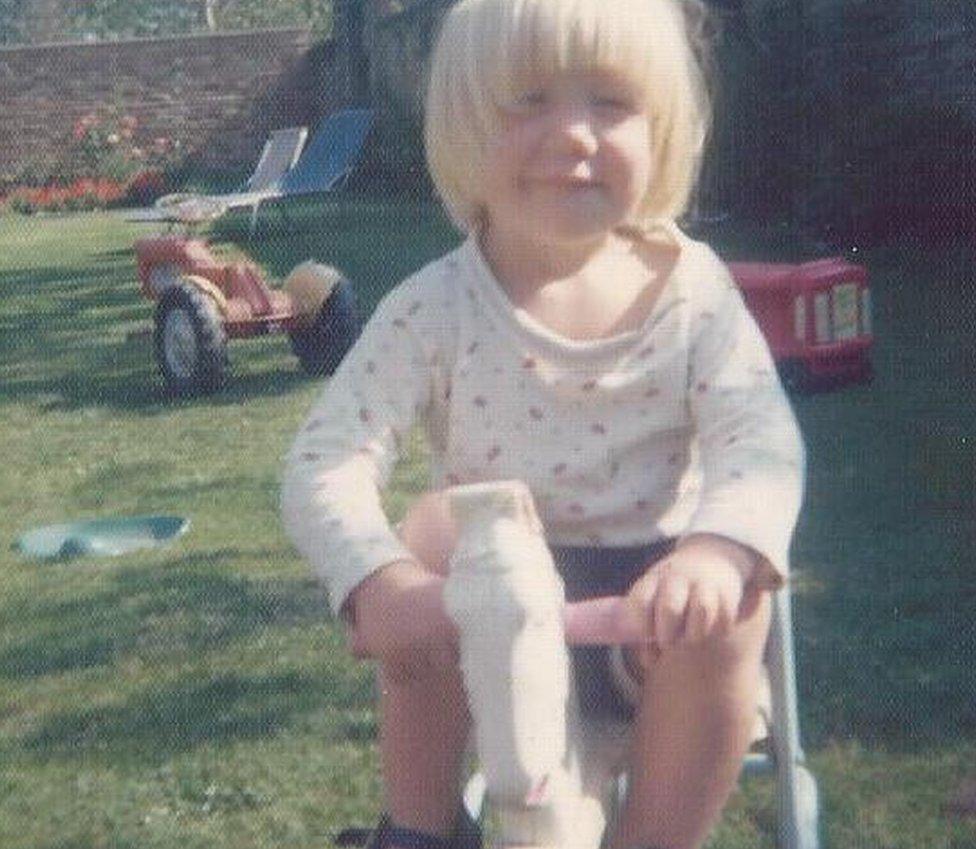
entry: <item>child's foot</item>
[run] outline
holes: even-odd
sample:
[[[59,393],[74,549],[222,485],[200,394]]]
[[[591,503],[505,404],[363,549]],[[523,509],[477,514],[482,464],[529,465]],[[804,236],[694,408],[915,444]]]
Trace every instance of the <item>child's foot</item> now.
[[[467,811],[462,809],[452,835],[447,837],[394,825],[389,816],[383,813],[374,829],[351,828],[343,830],[335,839],[335,846],[340,847],[363,847],[363,849],[482,849],[482,837],[479,825],[468,816]]]

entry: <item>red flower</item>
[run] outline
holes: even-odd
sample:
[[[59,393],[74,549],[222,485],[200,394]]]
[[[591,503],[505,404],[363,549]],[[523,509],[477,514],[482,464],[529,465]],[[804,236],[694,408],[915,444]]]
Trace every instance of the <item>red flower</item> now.
[[[73,129],[73,136],[76,141],[80,141],[88,134],[89,130],[98,124],[98,116],[94,113],[88,113],[76,122]]]

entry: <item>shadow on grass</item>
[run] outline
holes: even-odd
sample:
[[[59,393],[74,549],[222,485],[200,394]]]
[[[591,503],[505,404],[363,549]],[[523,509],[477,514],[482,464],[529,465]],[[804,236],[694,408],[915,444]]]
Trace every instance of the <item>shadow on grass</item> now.
[[[221,674],[208,679],[184,680],[150,688],[118,705],[84,709],[56,716],[22,742],[23,749],[41,760],[83,757],[87,760],[128,761],[135,755],[143,763],[158,764],[203,745],[221,745],[249,739],[268,738],[284,730],[305,715],[326,710],[342,715],[346,712],[358,715],[368,696],[363,687],[351,685],[332,675],[311,676],[294,672],[267,675]]]
[[[3,614],[31,624],[30,638],[0,650],[0,676],[10,681],[61,675],[108,667],[120,669],[120,688],[132,694],[110,705],[47,713],[45,722],[13,745],[32,760],[99,759],[107,763],[160,762],[197,747],[271,736],[308,716],[324,718],[331,734],[346,740],[367,741],[376,737],[375,719],[367,709],[372,701],[371,679],[343,654],[326,655],[314,672],[248,670],[243,664],[211,674],[199,662],[209,653],[231,644],[256,645],[269,633],[304,632],[331,621],[323,589],[312,579],[250,579],[217,571],[222,563],[232,563],[243,557],[270,559],[279,552],[225,549],[104,575],[95,593],[54,602],[26,600],[7,608]],[[189,661],[194,669],[181,671]]]
[[[850,587],[798,605],[796,621],[800,700],[804,737],[808,746],[816,749],[830,742],[855,741],[885,751],[920,751],[931,745],[955,745],[976,735],[976,688],[972,675],[972,654],[961,646],[976,644],[976,630],[971,615],[976,595],[957,586],[951,590],[957,597],[948,603],[939,579],[918,582],[918,598],[908,601],[903,589],[868,598],[869,590]],[[876,588],[891,580],[865,570],[852,579],[865,580]]]
[[[96,406],[152,415],[177,403],[217,405],[237,404],[250,398],[278,397],[307,382],[285,344],[259,344],[250,340],[233,340],[229,346],[231,368],[226,389],[212,396],[182,403],[168,396],[154,360],[151,335],[139,331],[151,330],[153,305],[141,295],[132,249],[116,247],[99,252],[97,244],[89,255],[82,250],[79,260],[19,267],[0,273],[0,401],[42,397],[47,410],[70,411]],[[208,233],[216,248],[247,254],[267,270],[271,287],[300,262],[310,258],[338,266],[354,282],[364,317],[394,284],[458,240],[435,205],[346,196],[342,199],[293,204],[286,225],[279,214],[269,209],[261,234],[252,241],[247,234],[246,216],[227,216]]]
[[[123,463],[112,461],[87,475],[70,489],[78,508],[96,510],[113,508],[115,495],[120,492],[133,493],[124,510],[132,514],[158,512],[161,508],[183,512],[202,495],[219,498],[231,493],[249,492],[262,485],[246,475],[217,477],[203,480],[194,479],[171,483],[168,479],[169,466],[162,462]],[[274,478],[264,483],[268,500],[275,505],[279,485]]]
[[[966,284],[973,258],[970,251],[922,253],[912,267],[900,253],[896,264],[879,253],[875,264],[886,272],[874,278],[877,378],[873,386],[799,401],[796,405],[808,451],[807,499],[796,538],[794,565],[814,575],[823,590],[795,600],[800,704],[805,742],[811,747],[852,739],[881,750],[916,751],[930,744],[953,746],[976,735],[976,684],[971,671],[976,640],[976,582],[973,578],[972,553],[976,546],[976,458],[970,438],[976,411],[971,392],[971,372],[960,364],[973,362],[974,348],[970,317],[976,315],[976,296]]]
[[[0,401],[40,397],[42,410],[69,411],[98,406],[150,415],[171,409],[175,403],[184,406],[229,406],[254,398],[282,396],[313,380],[302,372],[286,345],[264,344],[257,340],[232,340],[229,345],[230,368],[225,388],[213,395],[190,399],[173,398],[167,391],[154,359],[152,331],[152,305],[142,298],[128,268],[109,272],[93,269],[79,274],[68,268],[49,267],[38,269],[20,269],[0,274],[0,293],[4,293],[6,315],[0,320],[0,359],[5,377],[0,383]],[[32,288],[24,294],[24,307],[16,308],[17,289],[26,283]]]
[[[103,407],[149,415],[172,410],[175,406],[188,408],[238,405],[250,399],[284,396],[316,379],[304,374],[296,362],[282,351],[271,350],[246,340],[232,341],[229,347],[230,368],[225,386],[215,394],[189,398],[177,397],[168,392],[154,360],[151,333],[122,339],[103,339],[93,331],[86,336],[84,326],[77,326],[74,342],[64,339],[71,325],[63,325],[58,333],[23,327],[11,331],[33,336],[35,344],[51,353],[36,353],[23,349],[19,367],[7,368],[8,376],[0,385],[0,400],[39,399],[43,411],[69,412],[92,407]]]
[[[312,580],[251,580],[218,572],[219,565],[256,552],[225,548],[208,555],[189,556],[146,567],[126,569],[105,577],[97,593],[57,602],[22,602],[5,614],[31,624],[31,638],[4,646],[0,653],[0,675],[10,680],[58,674],[116,663],[131,655],[147,660],[171,657],[185,652],[197,655],[268,628],[308,627],[329,621],[328,608],[323,590]]]
[[[142,366],[99,375],[81,369],[53,380],[23,380],[8,388],[21,395],[41,396],[44,400],[41,406],[44,411],[68,412],[96,406],[151,415],[179,408],[189,409],[198,407],[213,408],[239,405],[251,399],[280,397],[305,386],[314,380],[299,370],[297,365],[263,369],[258,373],[235,374],[232,364],[225,387],[213,394],[187,398],[176,396],[168,392],[161,376],[157,374],[155,362],[147,362]],[[274,366],[278,358],[263,352],[238,351],[232,344],[230,356],[232,361],[248,361],[247,368],[257,368],[267,362]],[[138,358],[148,360],[151,354],[140,351]],[[0,389],[0,398],[7,394]],[[144,344],[151,345],[151,341],[147,339]]]

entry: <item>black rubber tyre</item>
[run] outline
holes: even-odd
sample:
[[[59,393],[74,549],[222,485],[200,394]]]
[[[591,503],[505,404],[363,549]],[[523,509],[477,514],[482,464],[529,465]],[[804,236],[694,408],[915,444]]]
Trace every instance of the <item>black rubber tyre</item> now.
[[[777,363],[777,368],[781,382],[786,390],[791,393],[802,394],[808,393],[812,388],[811,378],[808,369],[802,361],[797,359],[788,359]]]
[[[305,328],[289,333],[292,350],[306,373],[313,376],[331,376],[360,334],[361,328],[354,289],[346,278],[341,278],[335,286],[312,324]]]
[[[175,395],[188,396],[213,393],[224,383],[227,367],[227,339],[219,313],[213,300],[191,284],[181,282],[169,287],[158,301],[155,317],[154,348],[157,362],[169,390]]]

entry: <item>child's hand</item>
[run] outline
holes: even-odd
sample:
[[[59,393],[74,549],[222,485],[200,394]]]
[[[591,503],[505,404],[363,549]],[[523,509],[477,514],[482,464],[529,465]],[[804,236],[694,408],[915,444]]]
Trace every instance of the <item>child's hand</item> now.
[[[704,641],[712,637],[726,635],[738,619],[747,612],[743,608],[745,588],[755,563],[756,556],[751,550],[723,537],[697,533],[685,539],[671,555],[654,565],[633,585],[627,596],[645,624],[647,639],[658,651]],[[749,593],[747,603],[751,605],[753,594],[758,599],[758,593]]]
[[[444,610],[443,599],[444,578],[410,561],[399,561],[388,565],[364,581],[354,592],[350,600],[350,621],[347,626],[347,644],[353,656],[377,660],[384,664],[392,674],[401,674],[408,677],[424,668],[457,665],[457,630]]]

